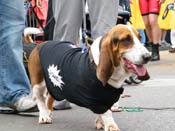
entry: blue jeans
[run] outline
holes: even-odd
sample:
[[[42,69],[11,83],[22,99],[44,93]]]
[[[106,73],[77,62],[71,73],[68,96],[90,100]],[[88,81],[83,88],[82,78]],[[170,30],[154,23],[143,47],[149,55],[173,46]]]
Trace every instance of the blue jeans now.
[[[29,94],[30,84],[24,68],[22,56],[22,35],[25,24],[24,6],[23,1],[19,0],[0,0],[0,105],[3,106],[13,106],[18,99],[22,96],[28,94]]]

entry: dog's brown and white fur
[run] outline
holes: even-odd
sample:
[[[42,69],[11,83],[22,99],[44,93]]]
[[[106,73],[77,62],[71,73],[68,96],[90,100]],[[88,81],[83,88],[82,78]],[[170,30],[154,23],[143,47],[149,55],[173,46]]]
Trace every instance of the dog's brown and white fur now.
[[[137,73],[126,64],[133,64],[139,66],[141,66],[149,61],[150,57],[150,54],[146,48],[140,43],[139,38],[139,33],[129,25],[117,25],[110,30],[106,35],[101,38],[96,39],[90,48],[93,58],[94,62],[96,65],[96,72],[97,78],[103,83],[104,87],[107,83],[111,85],[115,88],[120,88],[122,85],[125,79],[129,77],[133,73]],[[31,53],[28,66],[33,92],[34,98],[36,99],[39,110],[39,123],[52,123],[51,112],[52,108],[52,104],[54,100],[51,95],[48,94],[45,100],[44,95],[45,85],[43,73],[40,62],[39,53],[36,47]],[[96,121],[96,126],[98,130],[102,128],[106,131],[119,131],[119,128],[113,119],[112,112],[109,110],[103,114],[98,115]],[[147,72],[142,75],[145,76]]]

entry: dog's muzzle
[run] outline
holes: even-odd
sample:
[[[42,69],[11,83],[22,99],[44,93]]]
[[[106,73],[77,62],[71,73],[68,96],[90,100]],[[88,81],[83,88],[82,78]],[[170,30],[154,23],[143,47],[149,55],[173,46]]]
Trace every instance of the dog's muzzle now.
[[[144,80],[148,80],[150,77],[148,73],[146,68],[145,68],[144,64],[148,63],[149,60],[150,62],[151,56],[149,53],[147,53],[142,56],[142,60],[141,64],[135,64],[128,59],[127,58],[123,58],[123,60],[127,69],[138,76],[138,79],[144,81]]]
[[[143,60],[143,64],[147,64],[151,59],[151,54],[150,53],[146,53],[142,56]]]

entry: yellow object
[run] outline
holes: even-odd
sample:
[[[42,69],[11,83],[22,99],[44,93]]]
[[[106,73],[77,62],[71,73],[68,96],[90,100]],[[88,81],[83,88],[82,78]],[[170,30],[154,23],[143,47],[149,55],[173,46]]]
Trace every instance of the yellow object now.
[[[131,21],[133,26],[137,29],[145,29],[145,26],[141,15],[139,5],[138,0],[132,0],[131,5],[130,3],[131,12],[131,16],[130,21]]]
[[[162,29],[168,30],[171,29],[175,29],[175,11],[169,10],[167,17],[163,20],[162,17],[164,12],[167,5],[173,1],[171,0],[166,0],[161,6],[160,14],[158,20],[159,27]]]

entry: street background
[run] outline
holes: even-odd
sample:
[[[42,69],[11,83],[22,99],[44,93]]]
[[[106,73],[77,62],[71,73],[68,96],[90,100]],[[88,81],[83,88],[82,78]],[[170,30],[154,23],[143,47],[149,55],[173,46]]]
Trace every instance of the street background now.
[[[125,86],[124,94],[130,95],[132,97],[122,98],[120,99],[119,104],[123,110],[122,112],[117,112],[113,113],[115,121],[116,121],[121,131],[175,131],[175,54],[172,54],[167,51],[161,51],[161,61],[151,62],[147,65],[151,78],[150,80],[143,82],[139,85],[135,85]],[[73,107],[71,110],[53,111],[53,124],[38,124],[38,112],[34,113],[12,114],[0,114],[0,131],[61,131],[96,131],[94,124],[95,118],[97,116],[90,111],[84,108],[81,108],[77,106],[73,105]]]

